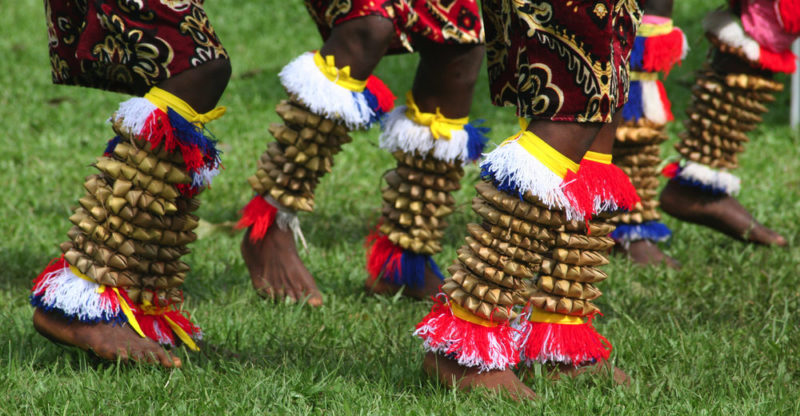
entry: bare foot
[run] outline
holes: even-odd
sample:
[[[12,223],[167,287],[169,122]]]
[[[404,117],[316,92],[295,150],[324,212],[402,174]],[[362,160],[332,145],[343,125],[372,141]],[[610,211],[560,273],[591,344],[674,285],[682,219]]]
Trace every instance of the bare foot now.
[[[636,264],[644,266],[665,264],[666,266],[677,270],[681,268],[680,262],[662,252],[658,246],[649,240],[637,240],[630,243],[627,248],[621,244],[615,245],[615,251],[625,254]]]
[[[312,306],[322,306],[322,297],[313,278],[299,257],[292,232],[276,226],[269,229],[263,239],[256,243],[250,242],[250,228],[246,232],[241,245],[242,254],[251,276],[251,280],[254,288],[260,296],[281,302],[288,299],[294,302],[308,298],[307,303]]]
[[[485,388],[493,392],[509,394],[515,400],[520,401],[524,399],[537,399],[536,394],[520,380],[510,369],[486,371],[480,374],[477,368],[460,366],[456,361],[428,351],[424,359],[423,369],[430,377],[435,378],[446,386],[467,392],[477,388]]]
[[[584,374],[606,376],[611,375],[615,384],[620,385],[629,386],[631,382],[630,377],[622,370],[617,367],[613,366],[607,361],[603,361],[598,363],[576,367],[566,364],[560,364],[548,366],[549,374],[549,378],[553,380],[558,380],[562,377],[576,377]]]
[[[103,323],[88,324],[74,320],[69,320],[55,313],[49,313],[37,308],[34,313],[33,320],[35,329],[42,335],[54,342],[75,346],[83,350],[91,352],[103,359],[155,363],[169,368],[182,366],[181,360],[163,349],[159,344],[147,338],[143,338],[126,325],[115,325]]]
[[[690,186],[683,185],[673,180],[669,182],[660,195],[661,208],[667,213],[681,220],[707,226],[735,238],[745,241],[768,245],[786,246],[787,242],[784,237],[757,222],[752,216],[735,198],[725,195],[714,196]]]
[[[385,295],[392,296],[402,290],[402,295],[410,297],[419,300],[425,300],[439,293],[439,288],[443,282],[430,268],[426,267],[424,283],[422,287],[414,287],[394,284],[381,278],[375,279],[369,276],[365,282],[365,289],[369,294],[378,295]]]

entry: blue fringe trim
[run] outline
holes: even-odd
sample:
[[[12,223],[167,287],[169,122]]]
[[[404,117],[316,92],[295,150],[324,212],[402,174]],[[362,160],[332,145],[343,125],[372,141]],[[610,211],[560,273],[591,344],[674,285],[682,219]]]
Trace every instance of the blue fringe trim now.
[[[636,36],[629,60],[631,70],[637,71],[641,71],[643,66],[643,59],[645,51],[645,43],[646,37]]]
[[[108,141],[106,148],[104,152],[104,156],[111,156],[113,153],[118,143],[120,142],[121,138],[120,136],[117,136],[112,139]]]
[[[631,242],[641,240],[647,240],[655,242],[662,242],[668,240],[672,234],[670,229],[663,223],[656,221],[651,221],[638,224],[618,224],[616,229],[609,236],[617,242]]]
[[[493,173],[491,164],[485,161],[481,166],[481,173],[480,175],[481,179],[492,182],[496,189],[512,195],[517,195],[521,198],[523,197],[522,193],[519,191],[520,187],[516,182],[509,178],[501,182],[501,181],[496,180]]]
[[[198,126],[186,120],[171,108],[167,108],[167,112],[175,137],[179,139],[184,145],[192,145],[199,148],[204,157],[207,166],[214,167],[219,160],[219,151],[216,147],[216,141],[208,138]]]
[[[486,120],[479,119],[465,125],[464,128],[468,135],[467,149],[468,151],[468,158],[474,162],[480,159],[483,153],[483,151],[489,139],[486,135],[492,130],[488,127],[480,126]]]
[[[636,121],[643,117],[642,87],[640,81],[630,81],[628,100],[624,106],[622,112],[624,121]]]
[[[382,277],[394,284],[399,285],[405,285],[412,288],[422,288],[425,283],[425,270],[426,266],[430,268],[439,279],[443,281],[444,277],[435,261],[428,255],[419,254],[404,250],[401,259],[401,266],[399,272],[397,269],[387,270],[387,264],[384,264]]]
[[[372,111],[368,115],[369,121],[365,127],[366,128],[370,128],[373,124],[377,122],[381,123],[385,114],[380,108],[379,103],[377,98],[370,90],[365,88],[363,92],[360,93],[352,92],[355,98],[362,93]]]
[[[127,323],[127,318],[121,310],[117,315],[110,316],[104,314],[101,318],[97,318],[92,320],[80,319],[75,315],[71,315],[58,308],[45,304],[42,299],[43,295],[35,296],[37,295],[30,295],[30,304],[34,307],[49,313],[55,312],[67,319],[71,321],[76,321],[93,324],[101,322],[106,323],[110,323],[114,325],[121,325]]]

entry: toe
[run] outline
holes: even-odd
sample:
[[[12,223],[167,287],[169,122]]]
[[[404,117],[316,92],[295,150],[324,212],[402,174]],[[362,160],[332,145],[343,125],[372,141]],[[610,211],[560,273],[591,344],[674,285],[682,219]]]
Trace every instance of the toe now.
[[[323,300],[320,294],[312,294],[308,299],[307,304],[313,307],[317,307],[322,306],[323,302]]]
[[[162,366],[167,368],[180,367],[181,363],[179,358],[173,355],[162,348],[160,348],[154,353],[159,362]]]
[[[275,292],[274,288],[270,287],[264,287],[266,288],[262,288],[258,289],[258,293],[261,297],[266,299],[275,300],[276,293]]]

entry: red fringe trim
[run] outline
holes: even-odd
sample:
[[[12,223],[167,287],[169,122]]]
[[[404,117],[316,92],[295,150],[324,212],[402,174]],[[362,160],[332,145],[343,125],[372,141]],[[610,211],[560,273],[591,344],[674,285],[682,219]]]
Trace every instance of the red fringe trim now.
[[[673,31],[665,35],[651,37],[645,38],[645,46],[642,67],[646,72],[656,72],[660,71],[667,74],[676,63],[680,63],[683,50],[683,35],[680,29],[676,28]]]
[[[677,174],[680,169],[680,165],[679,162],[672,162],[664,167],[661,172],[662,176],[667,177],[665,178],[673,179]]]
[[[179,311],[171,310],[156,315],[146,314],[140,311],[134,311],[134,315],[141,328],[143,333],[149,338],[157,342],[174,346],[178,344],[180,340],[164,318],[166,316],[187,333],[191,338],[196,339],[200,338],[202,334],[201,330]]]
[[[401,248],[393,244],[387,236],[380,234],[377,228],[367,236],[364,245],[367,249],[367,260],[366,267],[369,275],[373,281],[377,279],[383,274],[389,274],[396,269],[398,276],[401,272],[402,256],[403,252]]]
[[[583,182],[581,176],[581,175],[570,170],[569,169],[563,180],[563,189],[564,193],[570,201],[572,207],[580,212],[584,213],[584,219],[587,223],[592,218],[594,207],[594,199]]]
[[[69,266],[65,259],[63,253],[59,258],[55,258],[51,260],[41,273],[33,280],[33,286],[31,292],[35,295],[41,294],[47,288],[41,285],[45,275],[58,271],[65,268]]]
[[[417,324],[415,334],[424,340],[426,349],[441,354],[449,356],[457,360],[460,365],[472,367],[479,367],[483,370],[497,369],[502,370],[515,366],[519,361],[519,352],[513,336],[518,332],[506,323],[492,327],[487,327],[462,320],[453,315],[448,305],[444,304],[441,300],[437,300],[431,311],[421,322]]]
[[[165,112],[160,109],[156,109],[150,115],[146,121],[139,138],[146,141],[151,144],[151,149],[156,149],[163,141],[165,150],[170,153],[174,152],[176,148],[180,150],[185,165],[188,171],[193,173],[205,166],[205,162],[203,153],[198,147],[183,143],[175,137],[173,128],[168,116]]]
[[[589,316],[586,323],[578,325],[571,325],[535,322],[528,322],[526,331],[527,335],[521,349],[522,359],[526,361],[545,362],[556,362],[578,366],[608,359],[613,348],[610,342],[596,331],[591,323],[593,317]]]
[[[389,88],[381,79],[374,75],[370,75],[367,80],[366,87],[376,98],[378,101],[378,105],[381,111],[387,113],[393,109],[396,98],[395,96]]]
[[[147,313],[142,309],[140,305],[134,304],[126,292],[124,288],[118,288],[121,295],[131,308],[135,318],[145,336],[159,343],[174,346],[178,345],[180,340],[166,320],[165,317],[170,319],[193,339],[198,339],[202,337],[202,331],[195,325],[181,312],[172,308],[174,307],[169,304],[165,305],[155,305],[154,307],[159,309],[159,313]]]
[[[262,239],[271,225],[273,224],[278,211],[277,208],[268,203],[262,196],[256,195],[251,200],[241,211],[241,217],[236,225],[236,229],[242,229],[252,227],[250,231],[249,238],[252,243],[256,243]]]
[[[778,0],[776,6],[784,30],[788,33],[796,35],[800,35],[800,0]]]
[[[673,121],[674,117],[671,108],[671,102],[668,97],[667,93],[663,84],[659,79],[656,83],[658,89],[659,95],[667,121]]]
[[[796,68],[796,57],[790,49],[782,52],[773,52],[766,48],[760,47],[759,64],[762,68],[775,72],[780,72],[790,74],[795,72]]]
[[[636,191],[629,178],[620,168],[613,164],[605,164],[585,159],[581,161],[578,176],[579,180],[585,187],[593,202],[599,199],[601,202],[612,201],[620,208],[630,211],[640,199]]]

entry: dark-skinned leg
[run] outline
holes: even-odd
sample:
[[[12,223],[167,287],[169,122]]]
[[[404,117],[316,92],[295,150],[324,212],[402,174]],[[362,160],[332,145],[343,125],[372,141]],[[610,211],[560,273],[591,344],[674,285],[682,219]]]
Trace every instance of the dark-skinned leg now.
[[[438,44],[420,37],[414,43],[420,58],[412,90],[412,94],[416,103],[422,112],[433,113],[438,109],[446,118],[457,119],[469,116],[474,90],[484,53],[484,47],[480,45],[448,45]],[[426,267],[424,283],[421,287],[404,286],[382,279],[367,278],[365,286],[369,293],[391,295],[403,289],[403,294],[416,299],[427,299],[436,294],[442,282],[430,267]]]
[[[724,194],[714,195],[671,179],[661,193],[659,200],[663,211],[678,219],[708,227],[740,240],[759,244],[784,246],[788,244],[783,236],[759,223],[746,208],[742,206],[734,196]],[[758,76],[764,78],[771,78],[771,73],[756,69],[741,59],[732,55],[716,53],[712,59],[711,65],[716,72],[724,74],[729,73],[738,73]]]
[[[546,143],[563,155],[567,157],[574,162],[579,164],[587,151],[591,148],[596,136],[602,127],[603,123],[573,123],[544,120],[533,120],[528,125],[527,130],[534,133]]]
[[[657,245],[647,239],[643,239],[631,242],[627,245],[617,243],[614,249],[625,254],[635,263],[642,265],[652,265],[665,264],[669,267],[676,269],[680,268],[680,263],[676,260],[662,252]],[[618,112],[614,117],[614,121],[610,124],[603,127],[598,134],[597,137],[590,150],[595,152],[607,154],[612,154],[615,139],[616,131],[622,120],[622,112]],[[641,209],[641,205],[637,205],[637,209]]]
[[[312,276],[299,257],[292,231],[278,227],[271,227],[264,237],[254,243],[250,238],[250,229],[245,235],[241,245],[241,250],[250,274],[253,286],[259,294],[277,301],[297,301],[306,299],[310,306],[321,306],[322,297]],[[320,51],[321,56],[334,56],[338,69],[349,65],[353,79],[366,80],[387,51],[394,34],[392,22],[380,17],[369,16],[348,21],[335,27]]]
[[[34,312],[33,321],[35,329],[45,337],[59,343],[75,346],[92,352],[103,359],[155,363],[167,367],[181,367],[181,360],[163,349],[159,344],[148,338],[141,337],[127,325],[104,323],[85,323],[78,320],[66,319],[55,312],[47,312],[38,307]],[[168,80],[163,81],[159,86],[184,100],[200,113],[208,112],[215,107],[223,92],[230,77],[231,69],[229,60],[215,60],[185,71]]]
[[[516,397],[525,398],[532,398],[536,395],[515,375],[511,368],[501,369],[479,372],[477,368],[460,365],[457,361],[451,358],[429,352],[426,356],[424,363],[424,369],[429,374],[437,376],[440,381],[449,385],[463,390],[467,390],[480,386],[492,390],[508,392]],[[529,123],[527,130],[532,132],[560,153],[574,162],[579,163],[585,153],[589,149],[602,126],[601,123],[585,124],[534,120]],[[489,224],[484,224],[485,229]]]
[[[624,254],[635,263],[641,265],[656,265],[665,264],[669,267],[676,268],[680,266],[679,262],[664,254],[656,243],[669,237],[669,230],[660,220],[660,215],[656,210],[655,196],[658,185],[657,179],[658,173],[657,167],[661,160],[659,144],[668,138],[664,133],[647,136],[642,142],[631,142],[621,137],[614,155],[616,164],[630,175],[641,199],[641,206],[616,218],[618,228],[613,235],[617,243],[614,250]],[[633,53],[643,56],[650,56],[654,53],[667,57],[672,57],[676,62],[665,63],[657,72],[646,71],[642,68],[635,69],[654,76],[659,76],[659,72],[667,72],[670,67],[679,60],[684,48],[683,42],[670,44],[672,49],[664,50],[663,38],[674,33],[653,36],[649,41],[635,44]],[[632,94],[637,94],[637,98],[631,98],[628,105],[640,106],[627,113],[641,114],[641,118],[624,123],[625,132],[632,131],[664,132],[667,118],[651,120],[648,116],[654,115],[644,111],[643,101],[653,102],[653,96],[645,97],[640,88],[631,88]],[[645,21],[658,21],[657,17],[671,19],[673,0],[657,0],[645,2]],[[652,122],[652,127],[642,127],[639,122]]]
[[[533,131],[529,125],[528,131],[532,131],[561,153],[566,155],[574,162],[580,153],[581,160],[587,151],[606,154],[612,154],[616,130],[622,120],[621,112],[617,112],[610,123],[604,124],[599,123],[589,124],[545,122],[539,122]],[[606,360],[596,364],[576,367],[571,364],[547,364],[546,366],[550,372],[550,377],[555,380],[563,376],[574,377],[585,373],[598,374],[611,374],[616,384],[629,384],[629,378],[625,372],[618,368],[611,366]],[[560,131],[570,131],[575,136],[566,136],[579,139],[571,143],[561,140],[545,140],[542,134],[559,135],[564,136]]]
[[[473,97],[474,88],[480,68],[484,50],[484,46],[452,45],[441,45],[422,40],[417,43],[420,59],[412,91],[414,99],[422,112],[433,113],[438,108],[445,117],[454,119],[468,117]],[[518,379],[510,369],[479,372],[476,368],[462,367],[453,359],[437,354],[428,352],[423,362],[423,371],[448,386],[467,391],[480,387],[493,391],[507,392],[517,399],[535,397],[534,393]],[[427,298],[437,293],[442,282],[430,269],[426,267],[425,284],[422,288],[406,288],[404,293],[416,298]],[[397,285],[378,279],[373,282],[374,286],[367,288],[373,292],[392,293],[400,289]]]

